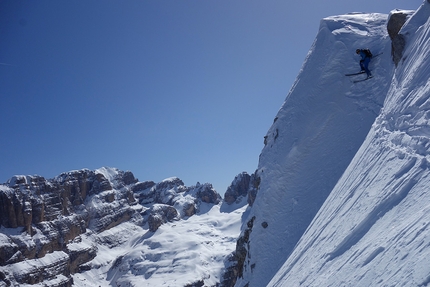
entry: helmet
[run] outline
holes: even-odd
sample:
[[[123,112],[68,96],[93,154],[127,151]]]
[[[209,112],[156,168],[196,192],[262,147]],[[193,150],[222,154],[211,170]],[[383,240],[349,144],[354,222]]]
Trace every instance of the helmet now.
[[[356,54],[359,54],[360,53],[360,49],[356,49]]]

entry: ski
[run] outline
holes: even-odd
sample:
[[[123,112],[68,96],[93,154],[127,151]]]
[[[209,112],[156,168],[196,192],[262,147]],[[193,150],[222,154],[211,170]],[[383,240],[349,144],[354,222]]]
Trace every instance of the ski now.
[[[352,82],[355,83],[356,83],[365,81],[372,78],[374,76],[371,76],[360,80],[356,80]]]
[[[361,71],[356,73],[345,74],[345,76],[350,76],[359,75],[365,73],[365,71]]]

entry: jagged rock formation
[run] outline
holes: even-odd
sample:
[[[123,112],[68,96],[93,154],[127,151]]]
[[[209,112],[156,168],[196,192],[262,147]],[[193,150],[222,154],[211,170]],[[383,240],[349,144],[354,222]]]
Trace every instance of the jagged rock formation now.
[[[200,203],[218,204],[222,198],[213,188],[211,184],[199,184],[187,188],[179,178],[170,178],[157,184],[151,181],[139,182],[131,172],[107,168],[102,168],[95,171],[85,169],[63,173],[53,179],[48,180],[40,176],[14,176],[5,184],[0,186],[0,285],[33,284],[39,283],[51,286],[70,286],[74,283],[71,274],[91,269],[87,263],[97,256],[98,249],[96,244],[90,245],[81,241],[81,236],[85,234],[99,234],[129,220],[141,226],[147,226],[150,232],[154,232],[164,223],[193,215],[198,211]],[[100,241],[106,240],[112,247],[117,243],[101,236]]]
[[[236,243],[236,249],[225,261],[225,271],[220,285],[226,287],[231,287],[235,285],[237,278],[242,276],[245,261],[249,248],[249,236],[252,231],[252,228],[254,223],[255,217],[252,217],[246,224],[247,228],[238,239]],[[236,176],[227,190],[224,196],[224,204],[230,205],[244,203],[244,198],[251,208],[256,198],[261,178],[255,173],[250,175],[244,171]]]
[[[238,174],[233,181],[226,191],[224,196],[224,200],[227,204],[231,204],[240,202],[243,198],[247,198],[247,202],[251,207],[256,197],[260,179],[254,174],[250,175],[245,172],[241,172],[243,173]]]
[[[230,186],[228,188],[224,196],[224,199],[227,204],[231,204],[235,202],[242,197],[247,196],[250,182],[250,175],[245,172],[236,176],[234,180]]]
[[[243,276],[244,269],[245,265],[245,261],[249,251],[249,237],[252,231],[255,219],[255,215],[252,218],[248,220],[246,227],[241,235],[237,241],[236,250],[231,254],[227,260],[230,264],[227,265],[221,284],[221,286],[226,287],[232,287],[236,285],[237,279]]]

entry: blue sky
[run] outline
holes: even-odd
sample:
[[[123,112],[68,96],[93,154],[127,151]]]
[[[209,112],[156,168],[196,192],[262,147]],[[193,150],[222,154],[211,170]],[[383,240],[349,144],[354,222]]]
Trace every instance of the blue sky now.
[[[387,13],[396,8],[416,10],[422,0],[364,1],[331,0],[327,1],[223,1],[110,1],[38,1],[0,0],[0,182],[4,182],[15,174],[37,174],[50,178],[66,171],[84,168],[94,169],[106,166],[132,171],[139,180],[152,180],[158,182],[167,177],[178,176],[188,185],[210,182],[222,195],[237,173],[244,171],[252,173],[257,167],[264,137],[292,84],[317,33],[320,19],[324,17],[351,12],[376,12]]]

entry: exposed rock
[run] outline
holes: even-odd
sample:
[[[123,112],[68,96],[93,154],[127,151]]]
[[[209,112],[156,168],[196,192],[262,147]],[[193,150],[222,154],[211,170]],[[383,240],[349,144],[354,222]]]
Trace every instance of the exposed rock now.
[[[175,207],[184,216],[191,216],[197,212],[199,204],[202,202],[212,204],[218,204],[221,200],[221,196],[214,190],[212,185],[208,183],[203,184],[197,183],[197,186],[186,187],[180,178],[173,177],[165,180],[157,184],[151,182],[137,183],[133,188],[140,204],[144,205],[151,204],[163,204]]]
[[[236,245],[236,250],[231,255],[228,259],[228,263],[226,267],[226,271],[223,276],[223,279],[221,283],[221,287],[231,287],[235,286],[237,279],[243,277],[243,269],[245,265],[245,261],[247,257],[251,257],[248,251],[249,249],[249,238],[252,231],[253,226],[255,219],[254,215],[247,223],[247,227],[242,233],[238,239]]]
[[[220,285],[220,286],[225,287],[233,287],[235,284],[237,280],[238,276],[238,268],[237,263],[238,265],[237,258],[235,252],[233,252],[227,259],[225,265],[225,271],[222,278]]]
[[[247,201],[250,206],[252,206],[256,196],[260,182],[260,178],[255,173],[251,175],[245,172],[240,173],[242,174],[237,175],[228,188],[224,196],[224,200],[227,204],[231,204],[240,202],[244,197],[247,197]]]
[[[247,223],[247,227],[241,235],[237,241],[236,250],[236,256],[238,264],[237,263],[238,271],[238,276],[241,277],[243,276],[243,268],[246,257],[251,257],[251,256],[248,251],[249,249],[249,237],[252,230],[255,219],[254,215]]]
[[[13,242],[9,237],[0,233],[0,242],[2,242],[0,245],[0,266],[3,266],[7,264],[13,263],[17,260],[11,260],[18,251],[18,245]]]
[[[155,185],[157,185],[152,181],[144,181],[146,182],[141,182],[137,183],[132,187],[132,191],[136,193],[149,189]]]
[[[169,222],[173,220],[178,217],[178,213],[174,207],[168,205],[162,204],[155,204],[149,216],[148,220],[149,230],[153,232],[154,232],[164,223]]]
[[[392,46],[391,52],[393,60],[396,66],[397,66],[401,59],[403,55],[403,51],[406,43],[404,35],[400,34],[399,33],[402,27],[412,12],[408,13],[402,10],[396,10],[391,12],[390,16],[387,23],[387,27],[388,33],[392,41],[391,48]]]
[[[203,287],[204,285],[204,280],[199,280],[193,283],[187,284],[183,287]]]
[[[90,261],[96,257],[97,253],[97,247],[95,246],[84,246],[86,245],[81,246],[78,244],[71,244],[68,248],[67,250],[70,258],[70,271],[71,273],[75,273],[80,272],[81,269],[80,266]]]
[[[45,282],[53,279],[59,275],[63,275],[64,279],[61,286],[72,286],[72,280],[70,276],[69,263],[69,256],[64,252],[58,251],[47,255],[42,259],[34,259],[12,264],[11,269],[14,272],[5,276],[9,281],[14,281],[20,284],[36,284],[45,281]]]
[[[247,196],[250,185],[250,181],[251,177],[248,173],[244,172],[238,175],[237,175],[229,187],[228,187],[226,192],[224,196],[224,200],[227,204],[231,204],[235,202],[241,197],[243,197]]]
[[[210,184],[206,183],[197,187],[198,190],[196,196],[197,194],[197,198],[206,203],[217,204],[221,201],[221,197],[220,196],[213,188],[212,184]]]
[[[176,177],[172,177],[164,180],[156,185],[156,190],[160,190],[158,191],[165,190],[169,190],[179,188],[178,190],[179,191],[184,188],[180,188],[185,186],[183,181]],[[186,190],[181,190],[184,191]]]
[[[41,284],[45,286],[71,286],[73,282],[71,274],[92,268],[91,260],[97,256],[97,248],[81,242],[81,235],[97,234],[97,242],[113,247],[124,240],[120,234],[101,236],[102,232],[128,221],[144,227],[147,222],[150,231],[156,231],[162,224],[176,220],[183,216],[189,217],[197,213],[201,202],[216,204],[222,199],[210,184],[206,184],[186,187],[180,179],[175,177],[167,179],[157,184],[151,181],[139,182],[131,172],[108,168],[102,168],[94,171],[85,169],[63,173],[56,177],[48,180],[39,176],[14,176],[5,184],[0,186],[0,285]]]
[[[103,174],[88,170],[80,170],[61,174],[54,179],[48,180],[39,176],[14,176],[5,185],[0,185],[0,224],[5,228],[10,228],[9,235],[0,233],[0,265],[32,264],[41,266],[28,268],[26,272],[11,275],[6,280],[13,282],[31,284],[42,282],[51,286],[71,286],[72,282],[70,274],[79,271],[79,266],[93,259],[96,253],[94,248],[84,248],[78,251],[68,249],[67,244],[81,234],[85,233],[89,225],[98,226],[100,230],[104,230],[130,219],[134,211],[130,207],[135,201],[132,191],[128,189],[114,190],[112,184]],[[118,172],[116,189],[121,185],[130,184],[136,182],[131,172]],[[49,265],[45,265],[47,256],[53,260],[58,268]],[[52,281],[50,279],[60,275],[65,277]],[[53,254],[61,254],[61,259],[56,258]]]
[[[122,176],[122,181],[123,181],[125,185],[130,185],[138,182],[138,181],[134,176],[132,172],[128,171],[126,171]]]
[[[261,182],[261,178],[257,175],[257,171],[251,175],[249,191],[248,192],[248,197],[247,201],[250,207],[251,206],[252,206],[256,198],[259,188]]]
[[[38,223],[34,225],[34,229],[37,230],[37,233],[42,240],[27,239],[25,243],[34,242],[34,249],[28,249],[24,251],[31,251],[31,253],[25,253],[26,258],[40,258],[51,252],[63,250],[68,242],[86,231],[86,227],[85,220],[79,215],[75,215],[73,216],[65,217],[57,220]],[[19,240],[23,237],[14,237],[14,241]]]
[[[100,210],[95,216],[93,228],[96,232],[102,232],[109,229],[114,227],[123,222],[127,221],[131,218],[135,211],[131,208],[127,206],[123,208],[117,209],[108,209]]]
[[[132,190],[137,197],[139,203],[142,204],[147,204],[154,203],[155,199],[155,188],[153,188],[156,184],[152,181],[146,181],[144,182],[140,182],[136,184],[132,187]]]
[[[192,203],[186,203],[184,206],[183,211],[186,217],[187,216],[189,217],[195,214],[196,212],[196,206],[194,202],[190,202]]]
[[[179,178],[175,177],[164,180],[156,185],[153,189],[154,195],[154,202],[157,203],[172,205],[174,204],[174,200],[177,194],[180,193],[187,191],[187,189],[184,184]]]

